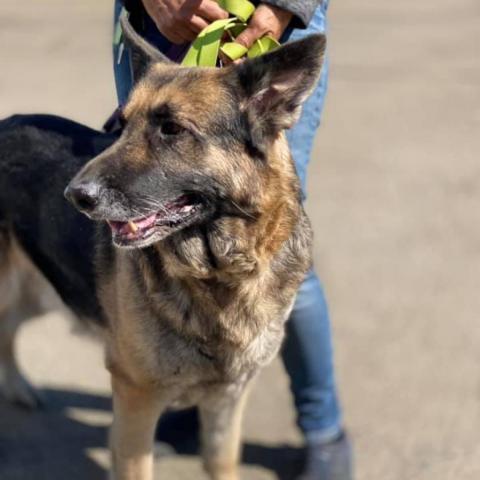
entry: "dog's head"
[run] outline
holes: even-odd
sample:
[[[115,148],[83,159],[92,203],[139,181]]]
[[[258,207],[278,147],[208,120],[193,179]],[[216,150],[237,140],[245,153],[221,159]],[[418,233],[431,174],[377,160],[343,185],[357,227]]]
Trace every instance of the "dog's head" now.
[[[92,160],[80,171],[67,187],[66,196],[81,211],[95,220],[109,222],[115,245],[120,247],[141,248],[163,239],[177,231],[226,215],[253,218],[261,211],[267,190],[269,195],[282,195],[286,183],[279,180],[282,175],[288,177],[293,189],[298,189],[293,168],[282,132],[293,125],[299,114],[301,105],[315,85],[321,68],[325,47],[325,37],[317,35],[284,46],[268,54],[223,68],[184,68],[171,63],[136,34],[124,20],[124,33],[132,49],[135,73],[138,79],[124,111],[125,127],[121,136],[114,145]]]

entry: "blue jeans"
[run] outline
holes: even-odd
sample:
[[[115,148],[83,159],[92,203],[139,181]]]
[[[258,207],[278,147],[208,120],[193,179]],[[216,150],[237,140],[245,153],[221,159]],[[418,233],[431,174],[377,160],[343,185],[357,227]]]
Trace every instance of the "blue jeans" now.
[[[295,401],[298,425],[308,439],[317,440],[328,440],[338,435],[341,429],[341,414],[337,397],[334,373],[333,356],[329,314],[322,286],[315,272],[311,270],[307,275],[298,292],[296,300],[287,328],[287,334],[282,353],[282,357],[287,371],[290,377],[291,388]],[[296,125],[286,133],[304,193],[305,194],[307,166],[310,160],[315,134],[319,125],[327,88],[328,66],[325,64],[318,84],[304,105],[301,117]],[[132,87],[132,77],[128,54],[123,54],[118,62],[118,46],[114,46],[115,79],[119,104],[124,104]],[[285,32],[281,42],[299,39],[313,33],[325,32],[328,1],[324,1],[322,6],[318,8],[307,29],[290,29]],[[173,46],[155,27],[151,19],[146,18],[144,36],[153,44],[173,59],[180,60],[182,54],[188,48]],[[116,0],[115,11],[115,19],[117,19],[121,8],[120,3]]]

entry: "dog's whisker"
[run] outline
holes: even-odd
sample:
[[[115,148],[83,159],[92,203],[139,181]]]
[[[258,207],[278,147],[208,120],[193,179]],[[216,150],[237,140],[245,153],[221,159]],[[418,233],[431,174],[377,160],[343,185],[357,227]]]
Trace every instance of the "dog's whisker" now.
[[[230,200],[230,203],[238,210],[246,216],[252,219],[256,220],[256,216],[246,211],[235,202],[236,201]]]

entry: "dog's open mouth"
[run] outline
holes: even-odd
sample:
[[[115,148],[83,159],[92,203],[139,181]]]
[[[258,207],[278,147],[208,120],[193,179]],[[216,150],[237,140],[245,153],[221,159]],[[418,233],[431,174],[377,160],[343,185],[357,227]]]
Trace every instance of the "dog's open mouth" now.
[[[161,209],[153,213],[140,217],[133,218],[126,221],[106,220],[112,231],[113,243],[120,247],[140,248],[151,244],[164,238],[175,231],[192,223],[199,213],[203,206],[203,202],[196,195],[182,195],[172,202],[168,202],[162,205]]]

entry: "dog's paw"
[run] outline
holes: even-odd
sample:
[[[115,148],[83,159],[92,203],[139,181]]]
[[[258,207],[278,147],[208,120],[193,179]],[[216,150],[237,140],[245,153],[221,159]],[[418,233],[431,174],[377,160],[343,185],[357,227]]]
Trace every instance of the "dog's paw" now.
[[[0,382],[0,394],[9,402],[24,408],[32,410],[38,409],[44,407],[45,401],[43,394],[32,386],[18,371],[14,372],[6,372]]]

